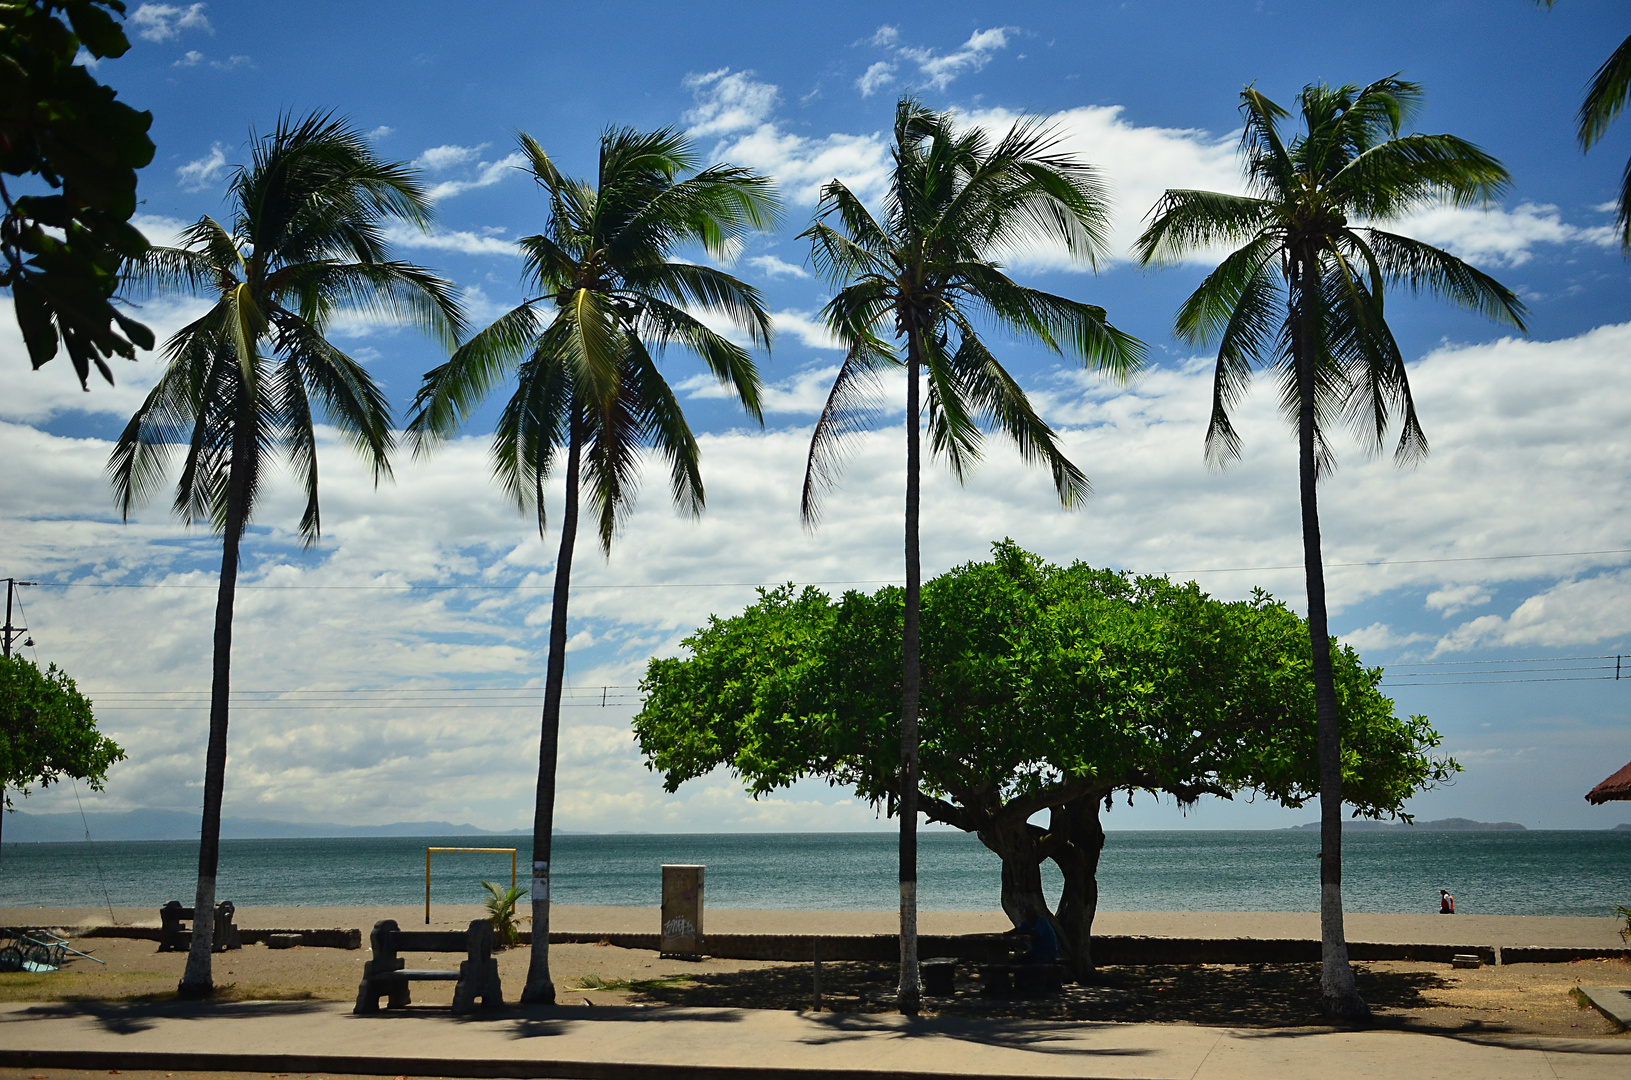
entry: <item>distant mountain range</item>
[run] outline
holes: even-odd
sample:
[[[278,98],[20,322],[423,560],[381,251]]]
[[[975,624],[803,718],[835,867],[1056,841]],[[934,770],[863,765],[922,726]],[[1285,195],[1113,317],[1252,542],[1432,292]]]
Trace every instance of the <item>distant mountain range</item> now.
[[[191,840],[199,837],[200,811],[148,810],[117,813],[95,812],[81,816],[76,813],[33,814],[21,811],[5,815],[2,838],[6,843],[83,841],[88,827],[93,841],[160,840]],[[402,822],[371,826],[344,825],[332,823],[297,823],[248,818],[222,818],[223,839],[414,836],[503,835],[471,825],[437,821]]]
[[[1462,818],[1449,818],[1429,821],[1417,821],[1413,824],[1379,821],[1367,819],[1350,819],[1343,822],[1344,831],[1397,831],[1402,830],[1427,831],[1526,831],[1526,826],[1515,822],[1484,822]],[[1293,827],[1289,831],[1318,831],[1321,824],[1317,821]]]

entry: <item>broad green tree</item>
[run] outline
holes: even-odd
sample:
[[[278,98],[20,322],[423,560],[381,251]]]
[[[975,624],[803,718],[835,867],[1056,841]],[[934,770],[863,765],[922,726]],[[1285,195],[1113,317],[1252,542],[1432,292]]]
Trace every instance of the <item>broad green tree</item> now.
[[[315,413],[321,413],[373,470],[376,482],[390,475],[389,455],[395,441],[388,399],[365,368],[327,338],[336,314],[353,312],[414,325],[451,351],[464,325],[450,285],[421,267],[390,259],[385,231],[394,219],[426,226],[431,207],[411,167],[380,160],[350,123],[317,113],[303,120],[281,119],[272,133],[256,142],[251,163],[237,169],[228,190],[233,212],[230,227],[206,216],[184,231],[182,247],[154,249],[128,272],[133,290],[189,292],[216,300],[211,308],[164,343],[167,368],[121,434],[108,464],[119,508],[126,517],[164,484],[169,460],[178,449],[184,458],[173,504],[176,515],[188,522],[208,522],[222,538],[222,562],[215,618],[210,718],[195,910],[204,914],[214,906],[228,728],[233,614],[241,539],[276,456],[286,457],[306,497],[298,529],[309,545],[321,535]],[[210,918],[197,918],[180,992],[189,998],[212,994]]]
[[[1631,100],[1631,36],[1627,36],[1593,75],[1576,115],[1577,139],[1582,152],[1589,151],[1606,133],[1609,126]],[[1622,173],[1620,189],[1616,203],[1617,209],[1616,224],[1620,233],[1622,252],[1631,255],[1631,158]],[[1536,0],[1550,10],[1555,0]]]
[[[1022,119],[998,137],[976,127],[958,130],[950,117],[905,96],[898,103],[894,128],[894,166],[878,219],[842,181],[824,186],[815,223],[807,232],[816,271],[838,291],[824,309],[825,322],[847,353],[813,432],[800,510],[807,526],[817,522],[821,497],[836,481],[837,457],[847,439],[865,428],[886,370],[904,372],[906,449],[904,642],[900,698],[900,881],[901,961],[898,1000],[902,1013],[916,1013],[920,997],[917,957],[916,858],[921,573],[919,535],[922,425],[926,418],[931,452],[943,457],[960,481],[979,460],[984,431],[993,427],[1011,439],[1025,460],[1048,467],[1062,505],[1073,508],[1089,494],[1088,478],[1061,451],[1055,434],[981,338],[981,324],[1033,341],[1117,376],[1127,376],[1141,365],[1143,346],[1108,323],[1104,309],[1019,285],[1002,270],[1001,260],[1029,245],[1059,244],[1070,257],[1092,265],[1105,250],[1106,200],[1096,169],[1059,149],[1057,139],[1041,118]]]
[[[122,748],[98,731],[91,701],[80,692],[72,678],[52,664],[43,672],[33,663],[20,656],[0,656],[0,824],[12,805],[12,792],[26,797],[33,786],[47,787],[65,777],[86,780],[93,790],[102,791],[108,768],[126,757]]]
[[[760,380],[751,354],[697,320],[690,309],[712,309],[744,332],[754,344],[768,348],[772,321],[758,291],[719,269],[675,259],[675,250],[692,243],[717,256],[729,254],[750,232],[773,225],[778,204],[769,178],[728,164],[702,168],[690,142],[670,129],[648,133],[613,128],[602,135],[595,183],[564,177],[534,138],[519,136],[532,174],[549,201],[544,231],[519,241],[534,296],[472,337],[443,365],[426,374],[409,428],[420,451],[454,432],[500,381],[514,375],[516,386],[497,423],[492,452],[495,479],[523,513],[534,513],[541,537],[545,526],[544,486],[563,456],[565,495],[554,583],[533,833],[532,946],[523,1002],[553,1002],[555,992],[548,961],[549,874],[570,585],[582,487],[587,487],[600,546],[608,554],[619,521],[633,506],[642,452],[650,448],[668,464],[671,493],[680,511],[698,515],[704,504],[699,448],[676,397],[659,370],[657,359],[669,345],[693,351],[754,419],[760,419]]]
[[[1308,85],[1296,100],[1303,128],[1287,141],[1281,126],[1290,114],[1251,86],[1241,92],[1247,195],[1170,189],[1157,204],[1135,250],[1144,264],[1170,263],[1213,248],[1234,248],[1183,304],[1176,317],[1176,335],[1196,347],[1217,342],[1212,409],[1204,447],[1209,461],[1220,468],[1238,455],[1240,443],[1229,412],[1246,393],[1254,368],[1270,368],[1278,383],[1281,406],[1297,435],[1302,534],[1320,754],[1322,991],[1326,1012],[1349,1017],[1369,1013],[1355,989],[1344,936],[1341,891],[1341,747],[1337,691],[1333,680],[1316,484],[1335,464],[1329,439],[1344,422],[1373,450],[1381,450],[1395,421],[1401,424],[1395,461],[1409,465],[1427,454],[1403,357],[1384,316],[1384,294],[1390,287],[1437,296],[1522,330],[1524,308],[1512,291],[1448,252],[1381,227],[1420,207],[1445,201],[1458,205],[1486,202],[1505,189],[1509,176],[1499,162],[1473,145],[1450,135],[1402,132],[1422,101],[1418,85],[1390,77],[1364,87]]]
[[[145,252],[148,241],[129,221],[136,208],[137,171],[151,162],[155,147],[147,133],[153,117],[118,100],[114,90],[97,82],[86,65],[77,62],[81,50],[94,59],[119,58],[130,46],[117,18],[127,10],[121,0],[13,0],[0,4],[0,202],[0,288],[10,290],[18,323],[33,368],[38,369],[64,348],[83,388],[93,366],[107,382],[114,378],[105,360],[116,355],[134,360],[136,348],[153,348],[152,330],[125,315],[114,303],[122,263]],[[27,178],[9,186],[6,177]]]
[[[1101,817],[1118,793],[1161,792],[1188,804],[1204,793],[1227,798],[1244,789],[1295,807],[1319,790],[1309,641],[1305,621],[1264,594],[1230,604],[1211,598],[1194,585],[1074,565],[1055,567],[1005,541],[988,561],[961,566],[926,583],[922,592],[921,805],[927,818],[973,833],[1001,859],[1001,906],[1016,926],[1039,915],[1054,922],[1065,959],[1079,979],[1092,973],[1091,929],[1098,901],[1096,869],[1105,840]],[[900,802],[898,683],[905,597],[899,587],[834,599],[812,587],[796,594],[789,586],[767,592],[741,614],[712,620],[684,641],[682,656],[650,661],[635,729],[643,754],[670,791],[723,765],[741,778],[756,797],[810,776],[853,787],[859,797],[883,807]],[[1400,718],[1351,648],[1334,656],[1343,735],[1345,792],[1360,814],[1398,816],[1411,793],[1449,778],[1456,765],[1430,756],[1439,739],[1423,717]],[[1064,876],[1059,906],[1050,912],[1042,889],[1041,864],[1050,858]]]

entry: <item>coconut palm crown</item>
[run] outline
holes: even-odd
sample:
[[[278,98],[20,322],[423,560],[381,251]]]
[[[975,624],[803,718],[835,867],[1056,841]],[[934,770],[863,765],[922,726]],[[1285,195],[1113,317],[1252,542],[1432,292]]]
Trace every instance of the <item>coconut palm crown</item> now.
[[[995,428],[1015,444],[1023,459],[1048,467],[1062,505],[1077,506],[1089,493],[1088,479],[1062,452],[1055,432],[1034,410],[1022,388],[988,348],[980,332],[983,322],[1122,378],[1138,369],[1144,346],[1109,323],[1103,308],[1022,286],[1005,273],[1000,261],[1033,245],[1059,245],[1070,258],[1092,265],[1106,253],[1107,203],[1096,169],[1059,149],[1057,136],[1041,118],[1024,118],[997,137],[976,126],[958,130],[949,114],[933,112],[909,96],[899,100],[894,127],[893,169],[879,220],[841,180],[824,185],[814,224],[805,232],[818,273],[838,290],[823,310],[826,325],[847,352],[812,434],[801,505],[803,521],[815,525],[822,497],[836,482],[840,455],[848,439],[867,428],[880,401],[882,373],[905,369],[907,450],[901,774],[899,782],[901,914],[900,1009],[915,1013],[920,999],[916,946],[916,848],[919,658],[920,379],[926,382],[930,447],[961,481],[979,459],[986,430]]]
[[[184,521],[208,521],[224,542],[216,613],[210,719],[196,911],[213,909],[227,735],[232,620],[240,541],[263,486],[268,462],[280,453],[291,462],[306,499],[298,530],[309,545],[321,534],[316,417],[322,415],[372,467],[376,481],[389,475],[394,436],[388,400],[366,369],[328,339],[335,317],[347,312],[416,326],[450,349],[464,327],[450,284],[421,267],[389,259],[386,230],[394,220],[422,227],[430,220],[430,204],[409,166],[381,161],[351,124],[316,113],[303,120],[280,119],[272,133],[255,142],[251,163],[236,170],[227,192],[234,210],[230,228],[207,216],[183,231],[179,247],[155,247],[126,271],[128,296],[181,291],[214,299],[208,311],[173,335],[162,348],[166,369],[120,435],[108,465],[119,508],[126,517],[163,485],[174,452],[183,458],[173,509]],[[197,919],[180,993],[194,997],[211,994],[211,919]]]
[[[545,526],[544,485],[563,456],[565,497],[555,577],[534,828],[533,946],[523,1001],[554,1000],[548,964],[549,866],[570,580],[581,485],[587,484],[601,548],[608,553],[620,519],[633,505],[643,450],[651,449],[668,464],[671,493],[682,513],[699,514],[704,504],[699,448],[671,388],[660,374],[656,359],[670,345],[694,352],[754,419],[761,419],[759,376],[751,354],[691,315],[690,308],[709,309],[740,328],[754,345],[768,347],[772,322],[759,291],[719,269],[674,259],[675,249],[695,243],[717,258],[732,255],[750,232],[773,226],[779,206],[770,179],[746,169],[720,164],[701,169],[692,145],[672,128],[649,133],[613,128],[602,134],[596,183],[565,177],[532,137],[518,137],[530,171],[549,202],[545,230],[519,242],[533,296],[470,338],[445,364],[425,374],[408,430],[420,452],[454,432],[497,384],[513,375],[517,386],[497,421],[492,448],[494,477],[520,510],[535,514],[541,536]]]
[[[1169,189],[1155,207],[1134,251],[1144,264],[1174,262],[1199,252],[1234,248],[1181,306],[1174,323],[1178,337],[1194,345],[1217,343],[1211,414],[1204,445],[1209,461],[1220,467],[1238,456],[1241,444],[1230,414],[1260,367],[1274,371],[1283,411],[1297,433],[1311,650],[1318,730],[1322,831],[1323,1005],[1333,1015],[1360,1015],[1369,1011],[1355,990],[1341,922],[1341,781],[1337,702],[1332,676],[1315,482],[1335,464],[1329,440],[1334,427],[1348,425],[1372,451],[1383,449],[1393,424],[1400,425],[1394,459],[1406,465],[1428,453],[1403,357],[1385,318],[1384,297],[1390,287],[1434,295],[1522,330],[1524,308],[1512,291],[1450,253],[1381,227],[1434,202],[1466,205],[1487,202],[1505,189],[1509,175],[1496,159],[1453,135],[1401,133],[1421,104],[1421,89],[1394,76],[1366,86],[1307,85],[1297,99],[1303,130],[1287,141],[1280,125],[1290,114],[1251,86],[1240,95],[1247,194]]]

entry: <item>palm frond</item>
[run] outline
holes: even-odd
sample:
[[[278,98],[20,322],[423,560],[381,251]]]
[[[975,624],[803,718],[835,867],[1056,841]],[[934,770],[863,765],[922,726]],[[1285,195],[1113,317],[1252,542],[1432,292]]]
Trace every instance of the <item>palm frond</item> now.
[[[801,496],[801,521],[811,529],[819,521],[822,497],[835,486],[841,470],[845,447],[852,437],[867,429],[882,404],[881,370],[899,364],[886,342],[868,332],[854,336],[813,430]]]
[[[750,417],[763,423],[761,397],[762,387],[756,364],[747,351],[714,331],[683,309],[647,296],[643,301],[636,334],[630,337],[635,340],[644,332],[660,350],[671,342],[679,342],[701,357],[720,384],[734,393]],[[639,353],[646,353],[646,345],[640,344]]]
[[[1404,236],[1374,228],[1355,230],[1364,237],[1390,283],[1402,284],[1413,292],[1435,295],[1498,322],[1505,323],[1526,332],[1525,318],[1529,311],[1516,294],[1493,278],[1443,249]]]
[[[521,357],[536,345],[540,330],[535,304],[527,302],[504,314],[457,349],[447,362],[426,373],[412,403],[407,432],[417,455],[461,426],[503,377],[513,370]]]
[[[1627,37],[1594,73],[1577,114],[1578,140],[1582,151],[1589,150],[1605,133],[1608,127],[1631,99],[1631,37]]]
[[[1190,255],[1215,247],[1246,243],[1271,230],[1275,221],[1272,204],[1265,199],[1206,191],[1181,189],[1167,191],[1146,216],[1150,223],[1134,244],[1134,255],[1142,265],[1172,265]]]

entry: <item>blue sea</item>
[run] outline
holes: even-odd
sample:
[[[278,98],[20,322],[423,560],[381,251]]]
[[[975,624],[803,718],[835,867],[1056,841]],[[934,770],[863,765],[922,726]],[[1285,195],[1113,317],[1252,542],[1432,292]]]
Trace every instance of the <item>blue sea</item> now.
[[[553,842],[553,895],[559,904],[657,906],[662,863],[704,863],[710,907],[891,910],[896,904],[896,837],[886,833],[794,833],[790,834],[560,835]],[[1631,830],[1500,832],[1357,832],[1344,837],[1344,892],[1348,911],[1384,913],[1436,910],[1438,888],[1450,888],[1464,914],[1606,915],[1614,904],[1631,904]],[[1316,833],[1299,831],[1109,832],[1099,871],[1101,910],[1317,911]],[[413,904],[423,901],[426,846],[517,846],[522,880],[531,862],[529,836],[449,837],[223,840],[218,894],[244,906]],[[155,906],[171,898],[191,901],[198,845],[191,841],[6,844],[0,860],[0,906]],[[996,910],[999,906],[1000,862],[969,835],[933,832],[920,834],[920,905],[927,910]],[[438,903],[479,903],[481,879],[508,881],[508,855],[437,854],[432,868],[433,900]],[[1051,863],[1044,865],[1050,900],[1057,900],[1059,879]]]

